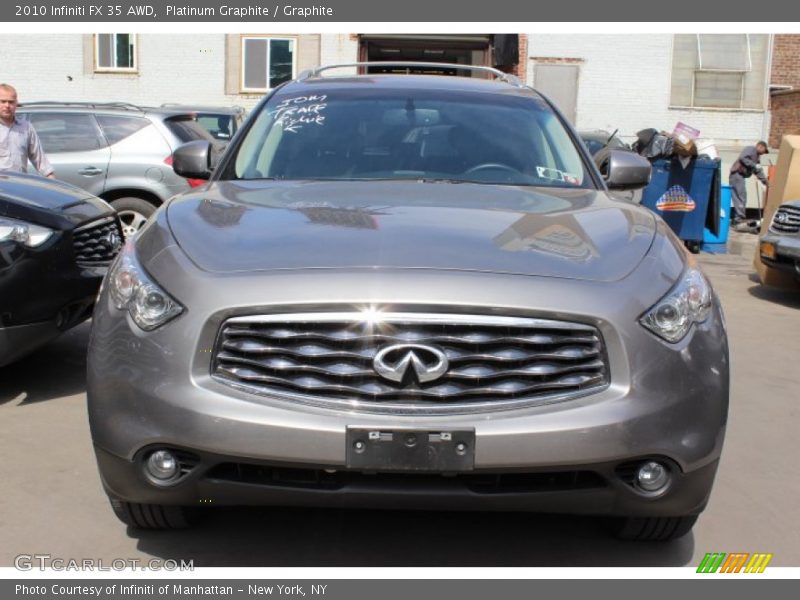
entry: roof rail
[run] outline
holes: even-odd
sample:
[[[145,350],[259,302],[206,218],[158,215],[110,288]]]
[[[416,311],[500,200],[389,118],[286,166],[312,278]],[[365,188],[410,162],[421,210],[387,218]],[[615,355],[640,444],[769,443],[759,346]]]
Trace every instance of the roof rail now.
[[[443,68],[467,71],[474,71],[493,75],[498,79],[522,88],[519,78],[495,68],[478,65],[468,65],[452,63],[403,61],[375,61],[373,62],[361,62],[326,65],[303,71],[297,76],[296,81],[302,81],[318,75],[323,72],[332,69],[352,67],[360,68],[379,67],[396,67],[409,69],[416,68],[434,68],[439,69]]]
[[[136,111],[143,112],[143,108],[137,105],[131,103],[121,102],[96,102],[64,101],[35,101],[21,103],[19,107],[33,107],[50,106],[73,107],[98,108],[117,108]]]
[[[240,105],[207,105],[203,104],[197,105],[175,102],[166,102],[160,104],[158,108],[165,108],[192,109],[198,112],[203,112],[212,110],[227,109],[235,111],[245,111],[246,109]]]

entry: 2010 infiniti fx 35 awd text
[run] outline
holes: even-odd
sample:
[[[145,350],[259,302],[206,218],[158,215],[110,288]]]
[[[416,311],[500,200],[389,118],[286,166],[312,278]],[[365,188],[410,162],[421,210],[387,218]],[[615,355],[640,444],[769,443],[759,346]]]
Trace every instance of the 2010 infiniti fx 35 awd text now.
[[[169,201],[125,247],[106,278],[95,313],[89,356],[88,398],[92,434],[103,484],[120,519],[137,528],[181,527],[203,505],[314,505],[416,509],[541,511],[616,516],[622,538],[664,540],[686,534],[708,501],[723,442],[729,391],[728,351],[723,315],[709,283],[662,221],[648,210],[610,196],[609,190],[641,187],[649,181],[650,165],[635,154],[611,152],[607,173],[599,174],[573,130],[545,98],[499,71],[495,78],[352,74],[321,68],[277,88],[264,99],[218,162],[206,142],[192,142],[175,151],[174,168],[182,176],[208,178],[210,183]]]

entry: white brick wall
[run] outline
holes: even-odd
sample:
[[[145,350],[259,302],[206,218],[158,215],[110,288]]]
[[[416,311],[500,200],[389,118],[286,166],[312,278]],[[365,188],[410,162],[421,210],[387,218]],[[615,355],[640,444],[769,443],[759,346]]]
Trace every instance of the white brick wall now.
[[[239,98],[224,94],[224,35],[147,34],[137,36],[139,74],[84,73],[84,44],[82,35],[29,35],[5,35],[0,38],[0,56],[11,58],[0,65],[0,79],[9,80],[18,90],[22,100],[124,101],[148,105],[156,105],[166,102],[202,104],[232,104],[241,102]]]
[[[330,34],[321,36],[321,48],[320,65],[327,65],[358,62],[358,42],[352,34]]]
[[[0,80],[17,86],[21,100],[125,101],[143,104],[170,102],[197,104],[241,104],[251,109],[260,97],[224,94],[225,35],[143,34],[138,36],[139,74],[132,75],[84,73],[84,40],[80,34],[0,35]],[[701,130],[703,138],[715,138],[720,145],[736,147],[766,137],[769,125],[769,112],[669,109],[672,35],[606,35],[530,34],[529,55],[533,57],[574,58],[580,60],[577,123],[579,128],[619,129],[624,138],[632,140],[636,131],[648,127],[671,130],[677,121],[683,121]],[[319,65],[354,62],[358,59],[358,42],[352,34],[321,35]],[[533,59],[528,63],[528,78],[533,84]]]
[[[83,76],[83,58],[82,35],[36,35],[32,34],[22,35],[4,33],[0,38],[0,54],[3,58],[0,62],[0,82],[11,84],[17,89],[20,101],[76,99],[85,92],[85,82]],[[72,77],[73,81],[68,81],[67,77]]]
[[[670,97],[672,47],[672,36],[668,34],[656,35],[607,35],[529,34],[529,57],[580,58],[579,71],[577,115],[577,128],[619,129],[622,136],[629,141],[635,139],[635,132],[648,127],[671,131],[679,120],[700,130],[703,138],[713,138],[722,146],[737,146],[766,138],[769,127],[769,115],[767,111],[759,112],[715,110],[685,110],[669,108]],[[533,60],[529,60],[528,78],[534,87]]]
[[[122,101],[145,105],[158,105],[165,102],[195,104],[228,105],[236,104],[251,108],[259,101],[260,95],[233,95],[225,93],[225,35],[159,34],[137,35],[139,74],[84,73],[84,36],[77,34],[30,34],[22,35],[6,34],[0,37],[0,81],[12,84],[17,88],[21,101],[52,100],[75,101]],[[349,34],[321,36],[321,64],[353,62],[357,59],[357,41],[351,40]]]

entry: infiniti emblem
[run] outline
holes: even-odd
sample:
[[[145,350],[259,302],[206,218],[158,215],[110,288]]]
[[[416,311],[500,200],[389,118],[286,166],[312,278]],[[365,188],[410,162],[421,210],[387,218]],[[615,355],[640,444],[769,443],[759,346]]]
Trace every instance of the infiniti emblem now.
[[[116,250],[120,246],[121,242],[119,235],[115,232],[111,232],[99,239],[98,241],[109,250]]]
[[[784,224],[788,222],[789,220],[789,215],[786,213],[780,212],[776,214],[775,219],[776,222]]]
[[[436,380],[445,374],[449,366],[449,362],[444,352],[432,346],[415,344],[396,344],[381,349],[373,359],[373,368],[381,377],[394,382],[402,382],[411,372],[419,383],[424,383]]]

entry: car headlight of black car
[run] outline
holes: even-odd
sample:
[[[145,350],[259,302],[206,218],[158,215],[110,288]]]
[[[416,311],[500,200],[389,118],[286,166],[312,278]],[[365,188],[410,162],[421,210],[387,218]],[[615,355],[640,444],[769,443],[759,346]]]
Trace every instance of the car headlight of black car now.
[[[655,334],[669,342],[676,343],[685,337],[694,323],[700,323],[706,320],[710,312],[712,303],[712,294],[710,285],[700,270],[695,267],[690,266],[684,272],[678,283],[660,300],[640,318],[640,323]]]
[[[146,332],[154,330],[183,312],[184,307],[174,299],[150,278],[136,259],[133,241],[128,241],[108,274],[108,281],[110,296],[115,307],[120,310],[127,310],[135,323]]]
[[[18,220],[5,217],[0,217],[0,242],[11,241],[17,242],[31,248],[34,248],[42,245],[55,233],[52,229]]]

